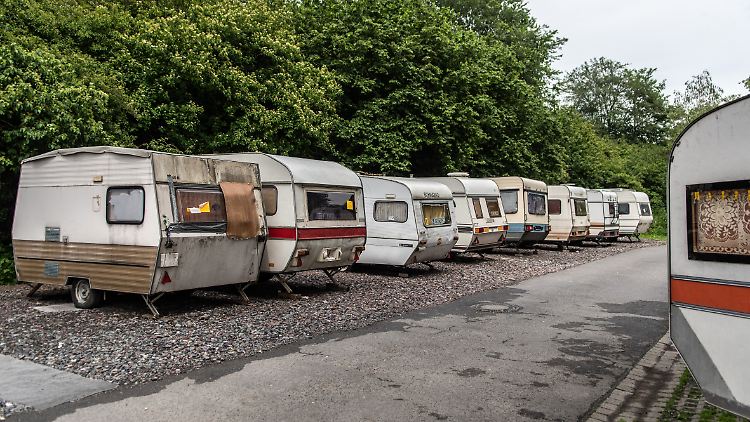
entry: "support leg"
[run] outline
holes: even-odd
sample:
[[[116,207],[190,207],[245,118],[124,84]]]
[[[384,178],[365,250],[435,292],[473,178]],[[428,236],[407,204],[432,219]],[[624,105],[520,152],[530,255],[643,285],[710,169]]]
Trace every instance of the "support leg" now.
[[[42,285],[42,283],[35,283],[34,285],[33,283],[31,290],[27,293],[26,297],[31,297]]]
[[[242,284],[237,284],[236,286],[238,293],[242,299],[244,303],[248,303],[250,302],[250,298],[248,296],[245,291],[251,284],[250,282]]]
[[[328,277],[330,281],[326,284],[327,290],[342,291],[349,291],[350,287],[337,282],[334,277],[334,276],[342,271],[345,267],[341,268],[323,270]]]
[[[155,306],[155,302],[161,298],[165,293],[160,293],[152,297],[148,295],[141,295],[144,301],[151,312],[154,318],[159,318],[160,314]]]
[[[435,270],[435,269],[434,265],[428,262],[424,262],[423,264],[427,266],[431,270]]]
[[[288,276],[280,274],[276,274],[275,276],[282,287],[285,291],[278,291],[279,296],[284,297],[290,299],[301,299],[301,294],[295,294],[287,283],[287,281],[291,279],[294,275]]]

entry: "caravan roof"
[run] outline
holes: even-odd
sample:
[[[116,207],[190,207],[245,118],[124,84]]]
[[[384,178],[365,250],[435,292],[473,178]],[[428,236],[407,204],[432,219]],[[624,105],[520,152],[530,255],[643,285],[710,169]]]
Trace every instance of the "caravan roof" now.
[[[635,195],[633,191],[629,189],[617,188],[613,188],[604,190],[616,193],[618,200],[618,202],[627,203],[637,202]]]
[[[600,189],[587,189],[587,195],[589,202],[617,202],[617,193]]]
[[[149,150],[125,148],[108,146],[94,146],[92,147],[86,147],[62,149],[55,150],[28,158],[22,161],[22,164],[25,163],[47,158],[70,155],[81,153],[94,153],[99,154],[106,153],[110,153],[140,157],[150,157],[153,153],[168,154]],[[171,154],[174,155],[181,155],[179,154]]]
[[[420,179],[381,176],[365,176],[368,177],[386,180],[402,184],[410,191],[413,200],[452,199],[453,197],[450,189],[445,184],[435,181]]]
[[[553,185],[548,187],[549,191],[556,190],[564,192],[567,191],[567,195],[572,198],[587,198],[586,189],[581,187],[569,185]]]
[[[637,203],[646,203],[650,202],[649,199],[648,195],[646,193],[642,192],[635,191],[633,194]]]
[[[453,194],[466,195],[499,195],[499,190],[496,184],[492,181],[488,179],[461,177],[435,177],[427,179],[436,181],[448,186]]]
[[[345,186],[354,187],[361,187],[361,182],[356,173],[340,164],[335,162],[284,156],[254,152],[240,153],[216,154],[224,158],[239,161],[247,161],[258,162],[261,166],[262,182],[291,182],[300,184]]]
[[[515,188],[538,192],[547,193],[548,191],[546,182],[517,176],[505,176],[492,178],[492,179],[500,183],[504,184],[503,188]]]

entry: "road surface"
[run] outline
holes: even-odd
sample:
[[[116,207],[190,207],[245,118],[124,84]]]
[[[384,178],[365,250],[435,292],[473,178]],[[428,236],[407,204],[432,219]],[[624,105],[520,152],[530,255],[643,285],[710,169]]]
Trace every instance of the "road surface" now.
[[[170,420],[285,421],[468,421],[528,420],[575,421],[586,414],[667,330],[666,279],[666,247],[651,247],[632,251],[574,268],[525,281],[511,287],[485,292],[358,330],[324,336],[282,347],[248,360],[231,362],[198,370],[178,378],[131,388],[121,388],[39,412],[18,415],[17,420],[97,421]]]

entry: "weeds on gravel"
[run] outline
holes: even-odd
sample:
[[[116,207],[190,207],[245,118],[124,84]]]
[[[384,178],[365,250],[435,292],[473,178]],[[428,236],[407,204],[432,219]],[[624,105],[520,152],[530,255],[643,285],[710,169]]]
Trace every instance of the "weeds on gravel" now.
[[[684,393],[687,383],[691,380],[691,376],[688,370],[686,369],[681,376],[677,386],[673,392],[659,418],[659,422],[668,422],[676,420],[679,415],[677,409],[677,404]]]
[[[0,246],[0,284],[16,284],[16,274],[14,264],[12,249],[4,246]]]

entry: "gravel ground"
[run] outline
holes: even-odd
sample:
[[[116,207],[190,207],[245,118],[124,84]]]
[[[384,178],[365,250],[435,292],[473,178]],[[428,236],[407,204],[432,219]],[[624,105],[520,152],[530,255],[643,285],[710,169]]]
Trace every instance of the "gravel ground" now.
[[[552,247],[539,250],[538,254],[518,256],[510,253],[489,254],[483,259],[469,255],[447,262],[434,262],[434,271],[420,265],[409,269],[409,278],[397,277],[397,270],[370,267],[340,274],[336,280],[351,287],[349,292],[325,290],[325,275],[319,272],[296,276],[290,284],[295,291],[303,295],[301,300],[279,299],[274,295],[278,286],[259,285],[250,289],[251,302],[244,305],[232,291],[197,291],[190,298],[165,296],[158,303],[162,318],[153,319],[139,296],[132,295],[112,295],[102,308],[72,312],[43,313],[31,307],[70,302],[69,293],[65,288],[42,287],[31,299],[25,297],[28,286],[0,286],[0,353],[31,361],[92,378],[128,385],[152,381],[217,362],[251,356],[283,344],[333,331],[349,330],[401,315],[409,311],[451,301],[473,293],[513,284],[525,279],[578,265],[636,248],[651,246],[664,242],[645,241],[631,244],[621,243],[605,247],[583,247],[574,252],[558,252]]]
[[[26,406],[20,405],[12,402],[6,401],[0,398],[0,421],[4,421],[11,413],[17,413],[28,409]]]

